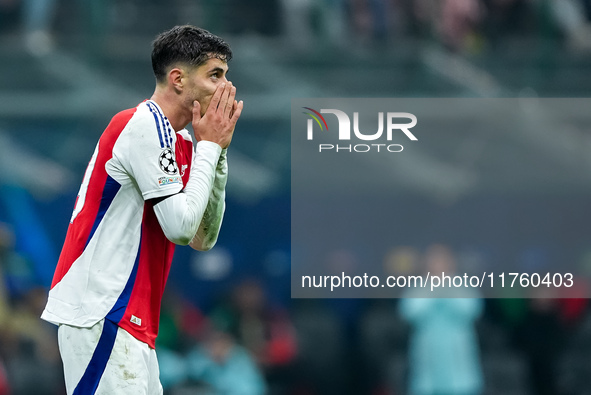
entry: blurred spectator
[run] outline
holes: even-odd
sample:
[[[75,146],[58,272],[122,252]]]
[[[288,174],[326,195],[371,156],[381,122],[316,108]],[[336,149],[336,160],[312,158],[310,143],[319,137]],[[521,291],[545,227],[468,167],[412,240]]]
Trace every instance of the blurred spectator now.
[[[10,334],[11,340],[9,350],[11,357],[7,367],[12,387],[15,394],[28,395],[47,395],[59,393],[64,390],[62,367],[58,349],[55,341],[56,333],[55,329],[52,325],[40,320],[39,318],[46,302],[46,290],[42,288],[33,288],[24,297],[17,302],[10,319]],[[39,386],[40,381],[43,385]]]
[[[359,318],[359,334],[361,365],[364,381],[365,393],[379,394],[386,393],[405,393],[408,352],[408,324],[398,315],[392,313],[396,310],[398,300],[384,299],[371,300],[364,313]]]
[[[9,298],[6,288],[6,282],[4,274],[4,269],[7,258],[10,254],[14,243],[14,236],[7,224],[0,222],[0,395],[6,395],[10,393],[8,380],[4,363],[4,361],[7,356],[8,352],[7,348],[10,343],[10,329],[9,325],[11,319],[10,315]]]
[[[25,294],[38,283],[34,270],[30,261],[15,250],[16,236],[12,228],[5,224],[0,223],[0,263],[2,272],[3,282],[0,286],[0,291],[6,295],[6,303],[4,307],[1,306],[4,302],[0,302],[0,318],[2,315],[2,311],[8,312],[7,308],[9,297],[16,298],[23,296]]]
[[[91,2],[79,1],[72,8],[72,4],[65,4],[56,0],[22,0],[22,25],[25,47],[31,55],[41,57],[50,54],[56,47],[55,23],[59,16],[60,7],[75,10],[76,18],[82,21],[82,33],[86,35],[87,41],[92,48],[88,55],[93,57],[102,51],[103,39],[110,22],[117,10],[115,6],[108,1],[95,1]]]
[[[0,33],[6,32],[10,30],[16,25],[15,21],[19,21],[18,14],[20,7],[20,0],[0,0]]]
[[[356,37],[368,39],[376,39],[380,40],[386,38],[391,26],[389,18],[390,17],[389,2],[384,0],[351,0],[351,9],[352,23],[355,28]]]
[[[196,348],[187,356],[187,373],[189,378],[195,381],[205,383],[209,389],[205,393],[214,395],[262,395],[266,393],[266,386],[262,376],[256,364],[247,350],[236,343],[230,334],[213,328],[206,337],[203,345]]]
[[[171,287],[166,290],[163,297],[161,318],[160,319],[157,343],[157,347],[164,347],[174,351],[181,351],[191,346],[201,339],[208,326],[207,318],[203,314],[200,309],[176,292],[175,288]]]
[[[206,318],[198,308],[174,291],[174,288],[167,288],[163,297],[161,314],[157,342],[160,373],[160,380],[165,391],[180,388],[191,384],[187,368],[186,356],[189,350],[193,349],[199,340],[203,338],[209,324]]]
[[[483,0],[484,15],[483,26],[483,31],[490,45],[495,46],[499,45],[510,36],[522,36],[528,32],[535,32],[535,27],[534,22],[535,16],[534,7],[531,1],[527,0]]]
[[[299,299],[292,310],[294,324],[297,330],[298,347],[297,368],[297,385],[294,394],[317,395],[338,395],[348,393],[359,393],[350,388],[360,370],[359,365],[352,364],[353,372],[348,371],[347,357],[352,356],[354,362],[361,362],[356,357],[351,339],[349,338],[342,322],[328,305],[327,300],[309,299]]]
[[[53,21],[56,7],[56,0],[23,0],[23,17],[25,33],[25,43],[27,48],[31,54],[39,56],[44,55],[52,51],[54,46],[54,41],[51,29],[51,25]]]
[[[245,280],[233,290],[230,301],[215,308],[211,315],[212,324],[223,332],[232,335],[238,344],[251,353],[257,364],[261,367],[270,386],[287,387],[291,377],[289,373],[295,360],[297,349],[295,331],[287,312],[281,308],[269,305],[265,297],[264,291],[258,282],[251,280]],[[216,338],[216,342],[221,344],[222,340]]]
[[[2,332],[6,331],[9,320],[9,295],[7,289],[5,274],[6,267],[13,254],[14,242],[14,234],[7,224],[0,222],[0,331]]]
[[[327,42],[338,47],[348,42],[348,22],[346,18],[346,0],[324,0],[320,1],[306,0],[281,0],[281,11],[282,13],[283,31],[290,45],[299,50],[308,50],[313,48],[317,48],[318,43]]]
[[[35,287],[28,281],[18,281],[22,265],[26,265],[26,261],[18,258],[14,250],[14,234],[8,225],[0,223],[0,395],[7,394],[9,384],[13,395],[52,395],[62,393],[64,388],[61,362],[55,339],[56,332],[53,326],[41,321],[39,317],[46,301],[46,289]],[[6,288],[9,284],[5,275],[7,267],[11,270],[11,288]],[[2,363],[6,360],[6,366]]]
[[[1,362],[0,365],[0,395],[9,395],[10,393],[10,389],[7,377],[6,371],[3,364]]]
[[[586,315],[574,329],[565,339],[559,363],[553,362],[558,368],[557,384],[561,392],[567,394],[583,394],[591,392],[591,383],[589,379],[591,375],[591,366],[588,362],[591,351],[591,315],[589,310]]]
[[[277,1],[273,0],[257,0],[248,2],[233,0],[227,0],[219,5],[224,4],[223,27],[225,31],[231,34],[251,34],[264,35],[268,36],[277,34],[279,30],[279,5]]]
[[[460,51],[468,48],[476,35],[478,26],[482,18],[482,10],[479,0],[442,0],[439,22],[437,29],[442,42],[449,48],[453,50]]]
[[[480,41],[479,34],[480,25],[484,16],[482,4],[477,0],[447,0],[439,1],[421,0],[415,2],[413,12],[419,23],[423,25],[421,30],[426,31],[433,35],[439,42],[452,51],[461,52],[474,50],[478,40]]]
[[[534,395],[546,395],[562,393],[557,381],[558,363],[561,359],[565,343],[565,328],[560,317],[561,301],[549,297],[547,289],[539,288],[536,293],[529,302],[529,308],[522,324],[518,329],[516,343],[524,351],[529,365],[530,381],[530,387]]]
[[[409,392],[414,395],[439,395],[443,394],[466,395],[474,395],[482,392],[483,382],[475,324],[482,311],[483,303],[470,288],[439,288],[426,299],[424,292],[411,291],[400,302],[400,314],[410,323],[409,368]],[[425,255],[426,269],[433,275],[446,275],[453,276],[455,271],[455,259],[450,249],[443,245],[431,245]]]
[[[266,393],[266,384],[258,366],[249,351],[237,344],[233,334],[228,332],[230,326],[225,320],[218,317],[211,320],[203,315],[199,309],[174,291],[168,290],[163,299],[160,327],[157,343],[159,351],[158,358],[160,370],[160,379],[166,394],[182,393],[217,394],[260,395]]]

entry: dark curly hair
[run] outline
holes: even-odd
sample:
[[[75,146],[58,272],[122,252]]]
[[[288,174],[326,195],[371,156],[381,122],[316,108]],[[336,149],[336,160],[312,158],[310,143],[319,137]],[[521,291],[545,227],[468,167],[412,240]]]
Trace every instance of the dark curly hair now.
[[[222,39],[203,29],[190,25],[174,26],[173,28],[158,35],[152,44],[152,55],[151,55],[153,71],[157,81],[161,82],[166,78],[167,68],[176,63],[183,63],[197,67],[204,63],[209,59],[214,57],[226,62],[230,61],[232,57],[232,52],[229,45]]]

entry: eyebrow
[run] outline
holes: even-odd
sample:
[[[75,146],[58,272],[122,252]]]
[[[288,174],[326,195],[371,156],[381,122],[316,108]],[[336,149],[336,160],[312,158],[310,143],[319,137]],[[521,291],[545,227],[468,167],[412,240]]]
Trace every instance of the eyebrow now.
[[[216,67],[214,68],[210,70],[209,69],[209,73],[214,73],[214,72],[216,73],[221,71],[223,73],[227,73],[227,70],[224,69],[220,67]]]

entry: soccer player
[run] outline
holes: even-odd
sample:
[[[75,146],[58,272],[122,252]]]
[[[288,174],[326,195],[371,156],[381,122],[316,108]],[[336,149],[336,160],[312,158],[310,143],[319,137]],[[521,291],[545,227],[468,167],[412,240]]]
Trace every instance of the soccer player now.
[[[161,299],[169,271],[175,244],[188,245],[197,250],[208,250],[216,243],[224,211],[225,188],[228,171],[225,155],[244,104],[235,100],[236,88],[226,78],[232,49],[222,39],[202,29],[191,26],[178,26],[159,35],[153,43],[152,58],[156,87],[152,98],[115,115],[100,138],[83,179],[42,318],[59,325],[58,338],[68,394],[159,394],[163,393],[154,346],[158,330]],[[185,127],[192,122],[196,146]]]

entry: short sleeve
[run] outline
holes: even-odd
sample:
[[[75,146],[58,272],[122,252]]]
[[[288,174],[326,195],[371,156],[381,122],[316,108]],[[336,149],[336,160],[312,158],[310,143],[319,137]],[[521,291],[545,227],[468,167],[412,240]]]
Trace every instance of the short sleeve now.
[[[183,182],[177,165],[175,151],[176,135],[168,120],[162,113],[159,107],[149,100],[138,106],[138,110],[123,132],[120,140],[122,144],[114,149],[114,154],[125,171],[138,187],[144,200],[166,196],[180,192],[183,187]]]

